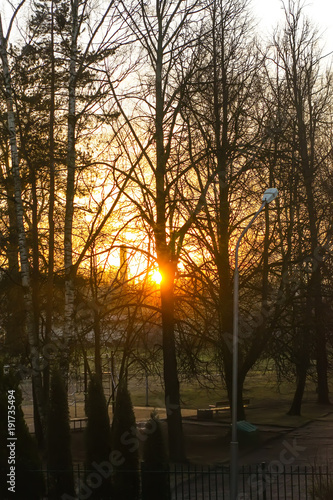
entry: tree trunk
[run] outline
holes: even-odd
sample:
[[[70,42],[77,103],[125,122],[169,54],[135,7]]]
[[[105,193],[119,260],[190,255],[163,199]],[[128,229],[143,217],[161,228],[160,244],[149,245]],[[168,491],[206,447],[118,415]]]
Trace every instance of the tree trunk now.
[[[241,370],[240,372],[239,370],[238,379],[237,402],[237,419],[238,421],[242,420],[246,420],[246,416],[245,409],[243,405],[243,391],[246,374],[242,374]]]
[[[297,383],[296,388],[291,406],[287,414],[293,416],[301,416],[301,408],[306,381],[307,373],[307,366],[303,363],[297,363],[296,365],[297,375],[296,379]]]
[[[176,353],[174,323],[174,281],[176,269],[176,261],[171,248],[167,243],[167,237],[166,224],[167,220],[166,209],[166,191],[165,184],[167,156],[164,146],[164,96],[162,88],[163,54],[163,44],[162,13],[158,5],[157,14],[159,24],[156,59],[155,78],[156,111],[155,118],[156,142],[156,169],[155,173],[156,187],[156,222],[155,235],[157,259],[162,277],[161,288],[161,304],[162,324],[165,395],[165,401],[167,414],[169,453],[170,459],[174,461],[184,461],[185,453],[180,403],[180,394]]]
[[[45,332],[45,342],[46,346],[50,342],[51,338],[53,311],[53,297],[54,275],[54,261],[55,239],[54,211],[55,199],[55,153],[54,132],[55,110],[55,68],[54,45],[54,2],[51,0],[51,36],[50,45],[51,67],[50,90],[50,120],[49,131],[50,135],[49,142],[49,179],[50,183],[49,190],[49,207],[48,214],[49,236],[48,263],[48,271],[46,295],[46,309]],[[50,366],[48,362],[44,369],[43,377],[44,379],[44,396],[48,399],[50,380]]]
[[[68,131],[67,156],[67,173],[66,196],[66,206],[64,236],[64,255],[65,277],[65,345],[67,345],[67,352],[64,353],[63,365],[67,375],[69,367],[69,356],[70,348],[74,335],[74,307],[75,291],[74,287],[75,271],[73,266],[72,243],[72,233],[74,209],[75,179],[76,154],[75,149],[76,111],[76,80],[77,76],[76,71],[78,47],[77,49],[79,27],[78,16],[78,0],[73,0],[72,5],[72,31],[70,61],[69,90]]]
[[[6,166],[6,178],[0,169],[1,182],[5,187],[5,191],[7,200],[7,204],[9,227],[9,235],[8,244],[6,248],[6,255],[8,263],[8,289],[6,305],[7,313],[5,322],[6,338],[6,347],[9,353],[18,356],[24,354],[27,342],[24,325],[25,323],[24,302],[24,298],[20,281],[18,237],[17,227],[16,208],[14,198],[14,186],[9,164],[10,160],[7,156],[5,160]]]
[[[40,413],[38,408],[37,399],[38,397],[36,391],[35,379],[32,376],[32,385],[33,407],[33,417],[35,434],[39,449],[41,450],[45,450],[46,442],[46,436],[45,423],[44,426],[40,417]]]
[[[324,306],[322,298],[321,285],[321,274],[320,267],[319,267],[313,271],[314,291],[315,297],[314,296],[315,309],[314,318],[316,334],[316,364],[318,388],[318,395],[317,403],[320,404],[326,405],[330,404],[328,381],[328,366],[327,347],[327,343],[324,319]]]
[[[243,404],[243,390],[245,379],[247,372],[243,371],[241,366],[238,370],[237,385],[237,421],[245,420],[246,418],[245,410]],[[227,393],[229,402],[231,408],[233,404],[232,397],[232,379],[231,374],[228,382],[226,379]]]
[[[230,215],[229,196],[227,151],[229,146],[228,135],[229,131],[228,122],[229,106],[227,72],[225,57],[224,21],[219,19],[217,6],[215,2],[212,14],[212,46],[213,84],[214,136],[216,147],[216,153],[219,199],[217,228],[218,238],[218,254],[216,260],[219,278],[219,302],[220,324],[220,344],[228,396],[231,404],[232,402],[232,343],[224,341],[227,337],[228,341],[232,337],[233,329],[233,299],[231,273],[229,258],[229,231]],[[221,28],[219,48],[216,33]],[[217,28],[220,20],[221,27]]]
[[[163,342],[164,375],[165,391],[165,402],[167,414],[169,452],[170,460],[177,461],[184,461],[185,457],[180,400],[180,393],[177,364],[174,325],[174,287],[175,265],[171,262],[159,262],[159,268],[162,276],[161,289],[161,303]]]
[[[34,335],[37,341],[39,350],[41,352],[39,340],[39,324],[40,312],[39,289],[39,256],[38,233],[38,210],[37,187],[36,173],[34,167],[30,161],[28,160],[29,171],[31,183],[32,199],[32,224],[31,228],[32,242],[32,269],[31,278],[32,292],[33,314],[33,322],[35,331]]]
[[[329,398],[328,377],[327,375],[328,365],[325,326],[322,318],[323,308],[321,274],[320,266],[317,266],[312,273],[309,290],[309,293],[314,305],[314,313],[315,333],[317,366],[318,390],[318,404],[330,404]],[[303,176],[305,184],[307,198],[306,199],[309,220],[309,224],[311,243],[311,256],[315,255],[316,250],[319,245],[317,222],[317,213],[314,199],[313,176],[313,166],[311,166],[307,148],[305,132],[305,126],[302,120],[302,114],[300,110],[298,113],[298,126],[302,164]]]
[[[32,380],[34,387],[35,402],[42,425],[43,433],[45,433],[46,424],[45,419],[45,411],[43,397],[43,390],[41,373],[39,367],[39,360],[38,339],[36,336],[36,330],[34,322],[33,303],[29,264],[29,259],[24,222],[24,211],[21,192],[21,180],[17,144],[17,140],[14,111],[13,106],[11,79],[9,70],[6,46],[6,41],[3,35],[2,25],[0,16],[0,52],[3,68],[8,118],[8,128],[10,141],[12,174],[14,185],[19,250],[20,254],[22,287],[24,292],[24,299],[26,318],[26,327],[30,350],[30,355],[32,367]]]
[[[95,354],[94,358],[95,364],[95,373],[98,378],[102,384],[102,374],[101,351],[100,349],[101,345],[101,338],[100,319],[99,312],[96,310],[93,311],[94,321],[93,325],[94,333],[94,337],[95,347],[94,345]]]

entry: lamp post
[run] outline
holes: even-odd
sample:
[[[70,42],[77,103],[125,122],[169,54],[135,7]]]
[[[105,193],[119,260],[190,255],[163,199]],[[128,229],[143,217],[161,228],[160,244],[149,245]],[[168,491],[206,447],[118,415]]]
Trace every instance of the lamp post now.
[[[231,500],[237,500],[238,478],[238,452],[237,429],[237,403],[238,381],[238,305],[239,283],[238,260],[238,252],[241,240],[265,206],[277,197],[279,191],[275,188],[268,188],[263,195],[262,202],[260,207],[244,230],[242,232],[236,244],[235,253],[234,289],[233,292],[233,355],[232,378],[232,435],[230,451],[231,453],[231,475],[230,484]]]

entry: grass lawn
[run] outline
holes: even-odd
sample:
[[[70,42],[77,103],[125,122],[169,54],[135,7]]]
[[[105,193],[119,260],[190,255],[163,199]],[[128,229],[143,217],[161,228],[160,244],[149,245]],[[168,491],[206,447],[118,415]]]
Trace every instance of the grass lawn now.
[[[246,411],[247,419],[254,424],[286,426],[287,427],[297,427],[326,414],[329,409],[316,404],[316,397],[315,384],[309,379],[304,395],[302,409],[302,417],[287,415],[294,394],[295,384],[286,381],[278,386],[274,370],[264,372],[257,368],[249,373],[244,386],[244,397],[250,398],[250,406]],[[181,382],[181,396],[183,408],[206,408],[220,400],[227,400],[227,394],[224,387],[218,387],[219,381],[218,376],[215,381],[216,387],[208,388],[200,385],[198,381],[188,382]],[[151,377],[148,379],[149,389],[148,403],[152,407],[164,407],[164,393],[160,381],[156,378]],[[133,378],[130,382],[130,389],[134,406],[144,406],[146,401],[144,380],[138,381]],[[226,422],[230,422],[230,411],[219,417],[219,419]]]
[[[295,383],[285,381],[278,386],[274,370],[265,370],[260,368],[253,369],[248,375],[245,382],[243,396],[250,399],[250,405],[246,410],[246,418],[250,423],[273,426],[297,427],[306,423],[311,420],[320,418],[328,412],[330,408],[317,405],[316,401],[317,397],[314,383],[309,379],[307,383],[302,406],[302,416],[298,417],[287,415],[294,393]],[[192,414],[196,415],[196,408],[206,408],[218,401],[227,400],[227,394],[219,376],[217,374],[215,380],[211,382],[210,386],[201,384],[197,380],[180,382],[182,408],[195,410]],[[80,383],[72,381],[69,393],[70,416],[84,417],[84,391],[82,379]],[[148,404],[150,408],[164,408],[164,390],[161,381],[158,377],[148,376]],[[129,386],[134,406],[144,407],[146,403],[146,377],[132,377],[129,382]],[[26,416],[32,421],[32,406],[31,379],[24,381],[23,397]],[[110,375],[106,373],[104,377],[104,384],[105,396],[109,399],[111,391]],[[213,418],[229,424],[231,419],[229,410]],[[333,392],[333,383],[329,389]]]

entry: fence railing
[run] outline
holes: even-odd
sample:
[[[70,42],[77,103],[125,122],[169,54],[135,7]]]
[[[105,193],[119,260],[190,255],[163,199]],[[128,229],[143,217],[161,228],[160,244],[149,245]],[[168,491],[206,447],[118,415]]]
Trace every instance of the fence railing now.
[[[238,500],[324,500],[333,499],[333,473],[328,466],[320,467],[302,466],[284,466],[277,462],[268,465],[264,463],[253,466],[244,466],[239,468]],[[230,472],[229,467],[209,467],[193,466],[175,466],[170,469],[171,500],[229,500],[230,496],[229,482]]]
[[[333,472],[329,466],[284,466],[277,461],[268,465],[264,463],[258,465],[239,467],[238,500],[333,500]],[[230,476],[229,466],[202,466],[190,464],[188,465],[171,465],[164,472],[169,488],[169,500],[230,500],[229,482]],[[76,464],[73,469],[77,499],[87,498],[87,478],[91,471],[86,470],[82,464]],[[43,470],[45,491],[42,499],[48,499],[50,485],[54,476],[54,472]],[[144,465],[140,471],[149,476],[149,469]],[[94,472],[94,482],[98,481],[96,469]],[[155,469],[151,474],[157,474]],[[144,494],[141,500],[146,500]]]

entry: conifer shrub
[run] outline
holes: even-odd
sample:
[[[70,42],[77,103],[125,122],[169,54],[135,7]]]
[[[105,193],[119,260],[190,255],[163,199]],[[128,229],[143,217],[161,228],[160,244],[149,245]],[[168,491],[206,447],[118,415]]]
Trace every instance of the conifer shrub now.
[[[111,436],[110,423],[106,401],[101,381],[96,375],[93,375],[89,383],[86,404],[86,415],[88,419],[85,434],[87,481],[87,486],[91,491],[90,500],[109,500],[111,493],[111,472],[99,473],[95,471],[102,470],[104,464],[109,462]],[[94,482],[88,478],[94,478]]]
[[[122,458],[121,465],[115,466],[113,478],[114,492],[113,500],[138,500],[140,493],[139,453],[139,441],[137,434],[136,422],[130,394],[128,390],[126,381],[122,381],[119,385],[117,392],[115,408],[112,427],[112,450],[117,452]]]
[[[64,380],[59,370],[53,369],[51,377],[50,392],[48,409],[47,430],[47,458],[49,474],[49,499],[60,499],[63,494],[74,495],[74,485],[71,448],[71,441],[69,415],[67,393]]]
[[[146,422],[145,431],[146,439],[144,443],[143,453],[142,476],[142,500],[170,500],[169,469],[166,447],[162,431],[161,424],[156,413],[152,413],[150,419]]]
[[[15,438],[15,448],[13,445],[13,460],[9,454],[10,447],[0,445],[0,498],[23,498],[26,500],[39,500],[42,496],[44,492],[44,484],[37,444],[34,438],[30,433],[24,418],[22,407],[22,392],[19,385],[19,380],[14,373],[4,374],[2,365],[0,365],[0,442],[9,444],[11,441],[7,439],[9,435],[8,423],[9,407],[11,412],[10,415],[14,417],[12,431]],[[15,467],[15,494],[8,489],[11,487],[10,478],[8,475],[10,466]],[[8,395],[9,393],[14,399],[9,400]],[[12,409],[11,401],[14,404],[15,410]]]

